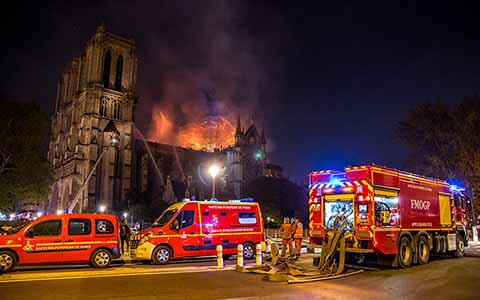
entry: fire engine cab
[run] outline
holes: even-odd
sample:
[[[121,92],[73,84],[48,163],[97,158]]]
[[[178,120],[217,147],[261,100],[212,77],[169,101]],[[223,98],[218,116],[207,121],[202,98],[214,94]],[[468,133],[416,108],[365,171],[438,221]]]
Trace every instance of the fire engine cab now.
[[[236,253],[236,249],[239,244],[243,245],[244,257],[249,259],[255,256],[255,245],[263,240],[263,223],[260,208],[258,203],[236,200],[226,201],[188,201],[176,203],[166,209],[151,227],[135,235],[130,241],[130,257],[145,261],[152,261],[156,264],[166,264],[173,258],[215,255],[217,245],[223,245],[223,254],[227,257]]]
[[[447,253],[457,256],[463,256],[464,249],[467,244],[466,215],[470,208],[461,190],[444,181],[424,177],[390,168],[373,165],[348,167],[342,172],[332,170],[312,172],[309,176],[309,229],[312,242],[320,244],[324,238],[328,238],[329,231],[334,225],[335,219],[339,216],[346,218],[346,252],[356,256],[376,253],[377,258],[391,258],[392,266],[409,267],[414,263],[425,264],[432,253]]]

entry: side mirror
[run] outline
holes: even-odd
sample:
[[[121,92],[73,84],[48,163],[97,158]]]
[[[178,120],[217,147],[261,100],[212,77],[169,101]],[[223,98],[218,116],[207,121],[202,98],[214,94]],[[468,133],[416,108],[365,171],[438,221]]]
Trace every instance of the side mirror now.
[[[25,233],[25,237],[29,238],[33,238],[34,237],[33,230],[31,229],[27,230]]]
[[[170,225],[170,229],[173,230],[178,230],[179,228],[179,222],[176,218]]]

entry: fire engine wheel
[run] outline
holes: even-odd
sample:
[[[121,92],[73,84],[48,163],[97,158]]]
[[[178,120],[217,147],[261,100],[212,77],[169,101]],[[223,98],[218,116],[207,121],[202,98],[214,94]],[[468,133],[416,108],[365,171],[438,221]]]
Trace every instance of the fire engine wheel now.
[[[104,268],[109,266],[112,260],[112,256],[110,252],[108,250],[104,249],[97,249],[92,255],[91,260],[90,262],[93,267],[98,268]]]
[[[417,249],[417,259],[419,264],[424,264],[428,263],[430,254],[430,247],[426,237],[424,236],[420,236],[418,240]]]
[[[156,264],[167,264],[171,259],[172,255],[171,251],[168,247],[164,246],[158,246],[154,251],[152,257],[153,262]]]
[[[8,251],[0,251],[0,272],[8,272],[13,270],[16,265],[16,257],[12,252]]]
[[[463,257],[465,253],[465,245],[464,238],[460,235],[458,234],[456,235],[457,245],[456,249],[457,248],[453,253],[452,255],[455,257],[460,258],[458,257]]]
[[[255,255],[255,248],[253,244],[249,243],[245,243],[243,246],[243,254],[245,259],[252,259]]]
[[[398,263],[401,268],[407,268],[411,266],[413,259],[413,250],[411,245],[411,241],[406,237],[402,237],[399,244],[397,257],[398,255]]]

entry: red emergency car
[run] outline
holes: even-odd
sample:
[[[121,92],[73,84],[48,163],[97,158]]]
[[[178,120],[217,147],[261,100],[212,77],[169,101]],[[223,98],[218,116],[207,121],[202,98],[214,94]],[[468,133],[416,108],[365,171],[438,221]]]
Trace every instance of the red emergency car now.
[[[17,230],[10,230],[8,234],[0,237],[0,271],[10,271],[17,265],[64,263],[89,263],[94,267],[107,267],[113,259],[120,256],[119,247],[119,229],[117,216],[102,214],[64,214],[62,215],[50,215],[42,217]]]
[[[239,244],[244,245],[244,258],[249,259],[255,256],[255,244],[260,243],[264,238],[262,217],[258,203],[234,200],[227,202],[197,201],[189,201],[174,204],[167,208],[151,227],[134,236],[130,243],[130,254],[132,258],[146,261],[150,260],[157,264],[166,264],[173,258],[216,255],[216,245],[222,245],[224,256],[236,255],[236,249]]]

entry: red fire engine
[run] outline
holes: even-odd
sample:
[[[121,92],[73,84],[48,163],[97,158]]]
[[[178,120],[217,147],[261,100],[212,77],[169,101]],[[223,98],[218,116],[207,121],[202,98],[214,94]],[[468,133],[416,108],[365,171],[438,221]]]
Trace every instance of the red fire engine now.
[[[236,253],[238,244],[243,244],[244,258],[251,259],[255,254],[255,244],[262,242],[264,238],[262,217],[258,203],[235,200],[229,201],[187,201],[174,204],[167,208],[151,227],[135,235],[130,242],[130,257],[146,261],[152,261],[157,264],[166,264],[173,258],[215,255],[217,245],[223,245],[223,254],[228,257]]]
[[[424,177],[390,168],[374,165],[349,167],[342,172],[332,170],[312,172],[309,176],[309,228],[312,242],[319,243],[326,237],[337,216],[341,215],[346,218],[346,230],[350,231],[345,252],[364,256],[369,253],[384,258],[392,258],[391,262],[393,266],[408,267],[414,263],[425,264],[432,253],[449,253],[455,256],[462,256],[468,241],[466,227],[466,213],[468,209],[465,197],[460,190],[444,181]]]

